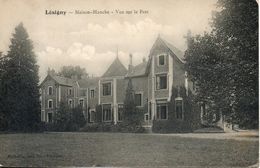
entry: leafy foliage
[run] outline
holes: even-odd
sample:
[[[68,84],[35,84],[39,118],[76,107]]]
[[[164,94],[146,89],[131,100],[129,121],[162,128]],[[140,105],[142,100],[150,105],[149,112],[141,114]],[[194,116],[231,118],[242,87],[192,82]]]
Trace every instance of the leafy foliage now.
[[[4,119],[4,126],[3,130],[22,131],[36,131],[40,123],[40,113],[39,90],[38,85],[39,81],[38,72],[38,67],[36,63],[36,57],[33,51],[32,41],[30,40],[27,32],[21,22],[15,29],[8,52],[5,59],[1,59],[1,69],[0,100],[1,118]]]
[[[82,108],[79,106],[74,108],[70,108],[66,103],[62,102],[61,101],[60,107],[56,113],[55,112],[54,118],[51,129],[51,131],[75,131],[79,130],[79,128],[83,127],[86,123],[86,121],[82,111]]]
[[[242,0],[238,1],[234,0],[219,0],[217,4],[220,10],[213,15],[212,22],[212,29],[211,33],[206,33],[202,36],[188,37],[188,48],[185,54],[186,60],[186,68],[192,80],[196,82],[197,88],[197,101],[198,101],[210,104],[210,112],[219,113],[226,115],[231,123],[239,124],[243,127],[258,127],[258,110],[259,106],[258,101],[258,21],[258,6],[256,2],[252,0]]]
[[[83,110],[81,106],[78,106],[72,109],[72,122],[75,126],[77,130],[82,127],[86,124],[86,122],[85,118],[83,114]]]
[[[71,77],[75,76],[79,79],[81,79],[84,75],[87,76],[88,76],[87,72],[86,72],[85,68],[81,68],[80,66],[63,66],[59,72],[58,71],[58,75],[59,75],[69,78],[73,78]]]
[[[54,116],[53,123],[55,125],[56,129],[56,131],[64,131],[70,129],[68,128],[71,124],[72,116],[70,109],[66,103],[62,102],[60,103],[60,107],[57,111]]]
[[[130,125],[141,125],[141,122],[139,110],[136,107],[134,96],[135,95],[134,92],[131,77],[128,82],[128,84],[126,92],[126,96],[124,102],[123,123],[128,123]]]

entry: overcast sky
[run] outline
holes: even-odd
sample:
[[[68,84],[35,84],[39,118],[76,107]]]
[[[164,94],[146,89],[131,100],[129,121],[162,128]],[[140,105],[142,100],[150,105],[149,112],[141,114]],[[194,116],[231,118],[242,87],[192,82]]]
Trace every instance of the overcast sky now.
[[[75,0],[71,1],[67,0],[4,0],[0,0],[0,51],[7,52],[10,43],[10,39],[15,27],[22,21],[34,44],[34,50],[36,54],[40,68],[41,81],[46,74],[48,67],[58,70],[62,65],[79,65],[85,68],[89,74],[101,76],[116,56],[117,46],[120,60],[127,66],[129,57],[129,53],[133,53],[133,63],[136,64],[140,63],[143,57],[147,57],[152,45],[159,33],[165,39],[184,52],[186,48],[186,42],[184,37],[189,29],[195,34],[200,34],[210,29],[209,22],[212,12],[215,8],[216,0],[130,0]],[[62,10],[74,12],[76,10],[96,10],[114,11],[114,14],[104,15],[86,14],[78,15],[74,14],[58,15],[46,15],[44,10]],[[116,14],[114,10],[135,10],[140,11],[140,9],[148,11],[148,14]]]

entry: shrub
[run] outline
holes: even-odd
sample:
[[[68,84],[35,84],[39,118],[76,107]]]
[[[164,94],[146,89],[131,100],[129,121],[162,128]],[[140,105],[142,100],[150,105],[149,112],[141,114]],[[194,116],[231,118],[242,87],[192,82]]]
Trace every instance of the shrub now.
[[[166,121],[158,120],[154,120],[153,122],[152,131],[156,133],[177,133],[192,132],[192,129],[190,124],[185,121],[177,120],[164,120]]]
[[[115,132],[132,133],[143,133],[145,131],[143,127],[140,125],[134,125],[123,123],[119,123],[115,125],[112,123],[89,123],[84,126],[84,127],[79,130],[82,132]]]

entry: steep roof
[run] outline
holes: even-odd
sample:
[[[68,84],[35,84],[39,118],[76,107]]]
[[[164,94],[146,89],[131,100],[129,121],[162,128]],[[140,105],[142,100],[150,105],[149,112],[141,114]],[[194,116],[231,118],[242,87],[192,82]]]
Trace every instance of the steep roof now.
[[[162,36],[158,36],[150,51],[151,54],[153,50],[153,49],[157,44],[161,44],[168,48],[177,58],[177,59],[183,63],[185,62],[184,59],[184,53],[173,45],[165,40],[160,37]]]
[[[127,70],[123,64],[121,62],[117,56],[116,58],[107,70],[103,75],[102,77],[108,77],[121,76],[125,76],[127,72]]]
[[[100,78],[98,77],[94,77],[92,78],[82,79],[78,81],[79,87],[82,88],[87,88],[91,86],[97,86],[98,82]]]
[[[141,76],[145,75],[147,63],[149,62],[145,61],[133,67],[132,71],[127,73],[126,77],[134,77]]]
[[[48,74],[41,84],[39,85],[42,85],[48,78],[49,77],[56,81],[58,84],[66,86],[73,86],[73,85],[75,82],[75,80],[68,78],[52,74]]]
[[[168,48],[172,51],[179,60],[183,63],[185,62],[184,59],[184,53],[180,50],[171,44],[160,37],[158,37]]]

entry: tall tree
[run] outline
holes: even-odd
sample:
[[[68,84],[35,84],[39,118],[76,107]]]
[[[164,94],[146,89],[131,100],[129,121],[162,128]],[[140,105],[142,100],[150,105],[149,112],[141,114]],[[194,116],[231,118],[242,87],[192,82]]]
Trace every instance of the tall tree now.
[[[256,2],[252,0],[243,0],[239,1],[233,0],[219,0],[217,4],[220,10],[216,12],[212,19],[212,29],[211,33],[200,36],[192,37],[188,37],[188,48],[185,54],[186,60],[186,67],[191,77],[196,83],[198,88],[197,93],[197,98],[199,101],[206,102],[211,105],[210,111],[219,112],[220,111],[228,117],[232,123],[236,123],[241,126],[250,127],[256,127],[258,124],[258,44],[258,6]]]
[[[59,72],[58,73],[59,75],[69,78],[71,78],[75,76],[76,77],[79,79],[81,79],[84,75],[87,76],[88,76],[87,72],[86,72],[85,68],[81,68],[80,66],[63,66]]]
[[[36,130],[38,125],[40,121],[40,114],[39,89],[38,85],[39,81],[38,72],[38,67],[36,63],[36,57],[33,51],[33,47],[32,42],[29,38],[28,34],[21,22],[15,29],[7,55],[8,58],[6,62],[5,68],[5,72],[2,77],[3,80],[1,88],[3,92],[4,99],[2,100],[4,105],[4,109],[8,119],[8,127],[10,130],[23,131],[32,131]]]
[[[54,121],[55,131],[68,131],[70,128],[72,124],[71,125],[72,118],[72,114],[71,110],[67,104],[63,102],[61,102],[60,107],[57,111],[54,116],[53,123]]]
[[[4,91],[4,77],[3,79],[5,72],[6,74],[6,65],[7,57],[3,55],[2,56],[2,52],[0,52],[0,130],[5,130],[7,129],[8,121],[6,113],[4,99],[5,101],[5,95],[6,91]]]
[[[137,110],[135,101],[134,96],[134,92],[132,83],[132,79],[130,78],[128,82],[128,84],[126,92],[126,96],[124,102],[124,109],[123,118],[124,122],[128,123],[132,125],[139,125],[140,123],[140,119],[138,114],[138,110]]]
[[[221,42],[222,53],[226,59],[226,63],[230,68],[228,76],[231,79],[230,83],[233,88],[233,93],[234,101],[232,105],[233,111],[231,115],[233,122],[238,123],[241,125],[258,126],[258,110],[259,106],[258,101],[258,48],[258,3],[254,0],[242,0],[238,1],[234,0],[219,0],[218,5],[221,11],[216,13],[216,14],[213,18],[213,31]]]

